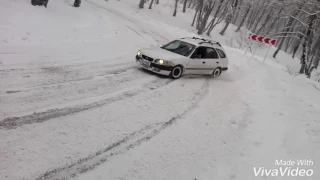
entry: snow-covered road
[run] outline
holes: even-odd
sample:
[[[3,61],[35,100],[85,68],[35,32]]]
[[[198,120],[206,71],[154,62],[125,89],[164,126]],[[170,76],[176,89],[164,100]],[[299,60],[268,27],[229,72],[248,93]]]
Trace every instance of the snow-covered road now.
[[[310,177],[290,177],[287,179],[320,179],[320,119],[320,92],[306,81],[294,77],[279,69],[266,65],[255,59],[246,56],[240,51],[225,46],[230,59],[230,69],[220,77],[215,79],[203,76],[186,76],[178,80],[173,80],[144,71],[135,64],[134,57],[138,48],[162,44],[174,38],[193,35],[186,31],[166,24],[141,17],[131,11],[135,6],[129,2],[89,0],[83,2],[80,9],[67,6],[71,1],[62,0],[50,2],[47,11],[18,0],[15,7],[27,9],[23,12],[10,11],[14,7],[9,3],[1,1],[0,12],[6,10],[7,14],[6,22],[15,22],[19,20],[17,31],[8,31],[7,27],[1,27],[1,40],[0,54],[0,179],[10,180],[25,179],[77,179],[85,180],[102,179],[106,180],[127,179],[133,180],[214,179],[277,179],[273,177],[254,177],[253,167],[273,168],[275,160],[304,159],[312,159],[314,174]],[[48,29],[53,28],[55,33],[47,31],[41,31],[21,21],[24,13],[31,13],[35,23],[41,20]],[[32,36],[21,41],[16,38],[27,31]],[[71,27],[77,27],[78,35]],[[61,17],[72,13],[67,19]],[[37,13],[46,14],[40,18]],[[62,25],[66,30],[56,28]],[[117,7],[127,8],[127,12]]]

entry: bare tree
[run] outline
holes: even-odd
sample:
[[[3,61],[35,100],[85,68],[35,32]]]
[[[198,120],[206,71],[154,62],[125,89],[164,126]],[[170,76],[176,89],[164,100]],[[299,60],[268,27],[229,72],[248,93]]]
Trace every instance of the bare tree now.
[[[258,28],[257,34],[260,34],[265,28],[271,17],[271,14],[274,12],[272,10],[270,11],[269,12],[264,20],[262,21],[263,23],[259,29]]]
[[[280,42],[277,49],[273,55],[273,58],[276,58],[277,55],[281,49],[284,43],[285,37],[288,35],[290,28],[292,25],[295,19],[294,19],[299,13],[304,4],[303,3],[299,3],[301,4],[299,5],[297,10],[296,8],[290,16],[289,15],[289,20],[284,29],[283,32],[280,33],[282,37],[281,36]]]
[[[280,16],[282,12],[284,9],[283,5],[279,11],[278,11],[277,15],[274,19],[270,19],[270,21],[272,21],[271,25],[269,25],[269,29],[267,30],[265,34],[268,34],[266,35],[270,34],[270,32],[274,29],[275,25],[279,22]]]
[[[240,23],[240,24],[237,29],[236,32],[239,32],[242,27],[244,24],[244,23],[246,20],[250,11],[251,5],[252,4],[247,4],[247,6],[245,6],[245,10],[243,18]]]
[[[149,7],[149,9],[152,9],[152,7],[154,0],[151,0]]]
[[[208,25],[208,27],[204,30],[207,30],[207,35],[209,36],[214,27],[222,21],[225,13],[226,11],[225,12],[226,8],[226,7],[227,6],[223,7],[224,0],[220,0],[216,11],[215,10],[214,16]]]
[[[175,17],[177,13],[178,3],[179,0],[175,0],[175,6],[173,16]]]
[[[259,3],[259,7],[256,8],[258,9],[255,16],[254,18],[253,16],[253,22],[251,28],[252,32],[256,33],[258,31],[256,30],[263,17],[269,9],[265,7],[267,2],[269,1],[262,1],[260,5]]]
[[[224,34],[226,31],[228,27],[231,22],[234,15],[235,11],[238,7],[238,1],[240,0],[233,0],[232,4],[229,7],[229,11],[226,17],[226,23],[224,27],[220,33],[221,35],[225,35]]]
[[[303,49],[303,50],[301,58],[301,68],[299,72],[300,74],[305,73],[309,78],[313,69],[311,66],[312,64],[310,55],[312,42],[313,40],[313,36],[312,38],[313,33],[312,33],[314,26],[314,24],[317,18],[317,14],[312,14],[314,15],[309,15],[307,26],[307,32],[304,38]]]
[[[40,6],[45,6],[47,9],[47,5],[49,0],[31,0],[31,4],[35,6],[37,5]]]
[[[199,11],[199,6],[197,6],[196,9],[193,19],[191,26],[194,26],[195,21]]]
[[[187,4],[187,0],[184,0],[183,9],[183,13],[187,12],[186,11]]]
[[[196,29],[198,30],[200,26],[200,22],[202,21],[202,17],[204,2],[204,0],[199,0],[199,12],[196,25]]]
[[[144,7],[145,0],[140,0],[139,7],[141,9],[145,8]]]
[[[192,3],[193,3],[194,0],[189,0],[189,3],[188,8],[190,8]]]
[[[203,12],[204,10],[204,14],[203,17],[198,20],[200,21],[199,24],[198,34],[202,34],[204,31],[207,24],[207,22],[212,11],[215,5],[212,0],[210,0],[205,6]]]

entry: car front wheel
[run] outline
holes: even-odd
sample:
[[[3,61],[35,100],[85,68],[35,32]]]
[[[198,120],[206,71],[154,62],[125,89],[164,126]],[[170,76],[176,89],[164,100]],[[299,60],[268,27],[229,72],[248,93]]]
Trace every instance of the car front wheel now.
[[[175,66],[172,70],[169,76],[174,79],[177,79],[181,77],[182,75],[182,73],[183,71],[181,66]]]
[[[213,73],[214,74],[212,74],[214,78],[219,77],[221,74],[221,68],[216,68]]]

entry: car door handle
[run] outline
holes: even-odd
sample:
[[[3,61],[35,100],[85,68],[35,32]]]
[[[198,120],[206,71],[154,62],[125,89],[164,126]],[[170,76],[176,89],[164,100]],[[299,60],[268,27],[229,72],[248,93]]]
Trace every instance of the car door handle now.
[[[207,62],[202,62],[204,64]]]
[[[215,63],[219,64],[219,62],[217,62]]]

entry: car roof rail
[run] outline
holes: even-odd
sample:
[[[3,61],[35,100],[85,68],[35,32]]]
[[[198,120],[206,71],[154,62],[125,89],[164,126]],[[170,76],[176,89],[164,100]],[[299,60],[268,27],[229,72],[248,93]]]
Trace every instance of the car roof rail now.
[[[221,46],[221,44],[220,43],[216,41],[212,41],[208,39],[201,38],[195,37],[185,37],[180,39],[192,39],[197,40],[201,40],[204,42],[200,42],[199,45],[201,44],[208,43],[212,45],[213,45],[217,44],[215,45]]]
[[[208,44],[221,46],[222,45],[218,42],[214,41],[207,42],[209,41],[203,41],[205,42],[200,42],[199,45],[201,44],[208,43]]]
[[[180,39],[189,39],[202,40],[207,40],[203,38],[193,37],[185,37]]]

